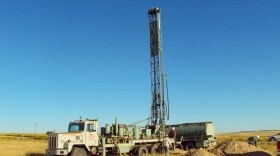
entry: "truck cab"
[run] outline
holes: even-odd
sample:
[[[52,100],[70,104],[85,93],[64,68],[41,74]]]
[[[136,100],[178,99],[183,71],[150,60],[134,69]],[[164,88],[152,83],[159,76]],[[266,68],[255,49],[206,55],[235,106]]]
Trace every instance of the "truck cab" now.
[[[69,123],[68,130],[68,132],[62,133],[50,133],[48,137],[48,148],[46,151],[46,155],[66,155],[71,154],[71,156],[80,155],[88,155],[88,153],[96,154],[98,145],[99,145],[98,126],[98,121],[97,119],[91,120],[92,119],[87,119],[85,120],[77,120]]]

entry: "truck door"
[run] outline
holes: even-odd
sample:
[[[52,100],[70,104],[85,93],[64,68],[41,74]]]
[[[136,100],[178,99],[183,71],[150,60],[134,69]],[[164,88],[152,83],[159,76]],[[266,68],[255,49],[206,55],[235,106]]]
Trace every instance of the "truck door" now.
[[[89,146],[98,146],[98,138],[97,131],[97,127],[95,123],[88,123],[86,126],[86,144]]]

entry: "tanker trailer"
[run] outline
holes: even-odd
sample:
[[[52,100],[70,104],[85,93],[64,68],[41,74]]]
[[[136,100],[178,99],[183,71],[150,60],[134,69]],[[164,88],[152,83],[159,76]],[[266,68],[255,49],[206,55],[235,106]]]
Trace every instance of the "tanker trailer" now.
[[[216,145],[216,140],[214,127],[212,122],[198,122],[196,123],[184,123],[180,124],[168,125],[166,126],[167,130],[168,131],[169,131],[174,127],[176,131],[176,142],[180,142],[182,146],[185,150],[188,150],[194,148],[204,148]]]

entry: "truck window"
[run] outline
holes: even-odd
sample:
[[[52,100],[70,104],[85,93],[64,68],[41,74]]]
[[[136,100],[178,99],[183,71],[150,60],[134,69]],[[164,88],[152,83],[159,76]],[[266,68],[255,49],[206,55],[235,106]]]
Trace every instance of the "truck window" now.
[[[68,132],[85,131],[84,130],[84,123],[70,123],[69,126]]]
[[[95,125],[96,124],[87,124],[87,131],[95,131],[96,130]]]

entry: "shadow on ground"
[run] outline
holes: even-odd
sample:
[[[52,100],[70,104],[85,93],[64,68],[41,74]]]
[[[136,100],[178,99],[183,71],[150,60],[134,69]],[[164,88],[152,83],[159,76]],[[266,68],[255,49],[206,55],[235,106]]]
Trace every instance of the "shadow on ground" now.
[[[39,153],[27,153],[26,156],[45,156],[45,154]]]

